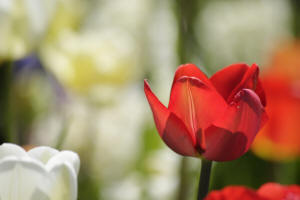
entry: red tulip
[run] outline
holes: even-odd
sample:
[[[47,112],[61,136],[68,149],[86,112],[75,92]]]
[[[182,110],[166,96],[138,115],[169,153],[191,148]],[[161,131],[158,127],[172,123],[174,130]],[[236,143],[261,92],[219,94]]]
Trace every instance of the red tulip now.
[[[252,146],[252,150],[258,155],[266,159],[280,161],[295,159],[300,156],[300,125],[299,121],[300,113],[300,100],[299,96],[300,90],[300,85],[291,80],[280,77],[270,76],[265,75],[263,78],[266,94],[270,103],[268,104],[267,111],[269,115],[269,122],[258,134]]]
[[[253,190],[249,188],[241,186],[228,186],[221,190],[217,191],[213,191],[209,193],[205,200],[267,200],[267,199],[260,196]]]
[[[258,189],[257,193],[258,195],[265,198],[269,200],[299,200],[300,198],[300,187],[297,185],[284,186],[277,183],[268,183],[263,185]]]
[[[295,159],[300,156],[300,122],[299,124],[300,113],[300,41],[296,42],[290,42],[284,45],[281,45],[270,59],[270,63],[268,68],[266,68],[261,79],[262,80],[268,101],[268,106],[266,110],[268,112],[269,118],[268,124],[260,131],[252,145],[252,149],[257,155],[269,160],[284,161]]]
[[[266,114],[264,108],[265,104],[265,96],[258,77],[259,70],[257,65],[253,64],[250,68],[247,64],[235,64],[227,67],[219,71],[209,79],[199,68],[192,64],[187,64],[179,67],[176,71],[171,91],[169,104],[166,108],[154,94],[151,90],[146,80],[144,82],[144,90],[152,111],[156,127],[162,139],[171,149],[180,154],[186,156],[192,156],[196,157],[201,156],[209,160],[222,161],[227,161],[235,159],[247,152],[255,136],[266,120]]]
[[[300,198],[300,187],[297,185],[284,186],[276,183],[267,183],[263,185],[256,191],[246,187],[240,186],[229,186],[224,188],[224,189],[217,191],[213,191],[209,193],[205,199],[206,200],[299,200]]]

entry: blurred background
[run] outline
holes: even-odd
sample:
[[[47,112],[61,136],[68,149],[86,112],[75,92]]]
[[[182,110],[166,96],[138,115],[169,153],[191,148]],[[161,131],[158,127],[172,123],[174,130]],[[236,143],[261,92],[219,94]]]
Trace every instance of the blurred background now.
[[[267,111],[269,115],[269,122],[258,135],[250,152],[235,161],[214,164],[211,189],[218,189],[230,184],[240,184],[255,188],[266,182],[274,181],[284,184],[300,184],[300,25],[300,2],[296,0],[163,0],[20,0],[0,0],[0,142],[13,142],[28,148],[39,145],[46,145],[61,149],[69,149],[80,153],[81,163],[78,191],[80,200],[187,200],[194,199],[201,163],[199,159],[182,157],[176,154],[165,146],[156,131],[150,110],[143,93],[143,79],[148,79],[154,91],[164,104],[168,103],[170,88],[175,70],[181,63],[194,63],[209,76],[218,70],[233,63],[244,62],[248,64],[257,63],[260,67],[261,78],[267,95]]]

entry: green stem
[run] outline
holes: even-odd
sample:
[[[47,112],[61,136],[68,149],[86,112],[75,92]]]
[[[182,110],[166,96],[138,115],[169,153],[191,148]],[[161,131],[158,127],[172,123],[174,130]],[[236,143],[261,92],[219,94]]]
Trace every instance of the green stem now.
[[[198,195],[197,200],[203,200],[206,196],[208,192],[210,180],[211,169],[212,165],[212,161],[207,160],[203,159],[202,158],[201,169],[200,178],[199,182],[198,191]]]
[[[69,126],[69,122],[65,120],[65,122],[63,126],[61,131],[60,132],[55,145],[55,148],[60,150],[62,147],[66,139],[68,131]]]
[[[6,142],[16,142],[16,135],[14,134],[12,120],[12,116],[11,93],[12,73],[12,66],[11,62],[7,61],[0,63],[0,81],[1,85],[0,102],[0,108],[1,112],[0,121],[0,137],[1,143]]]
[[[299,14],[300,8],[300,2],[297,0],[290,0],[292,11],[293,19],[292,17],[293,22],[292,20],[292,26],[295,37],[299,37],[300,35],[300,12]]]

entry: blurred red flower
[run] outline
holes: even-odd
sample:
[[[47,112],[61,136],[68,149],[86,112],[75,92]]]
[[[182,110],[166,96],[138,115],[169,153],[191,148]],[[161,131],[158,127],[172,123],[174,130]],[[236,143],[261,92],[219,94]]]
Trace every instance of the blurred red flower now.
[[[253,190],[249,188],[241,186],[229,186],[222,189],[223,190],[214,191],[210,192],[205,199],[206,200],[266,200],[266,199],[260,196]]]
[[[275,183],[267,183],[263,185],[256,191],[246,187],[240,186],[228,186],[221,190],[215,191],[210,192],[206,198],[204,199],[207,200],[299,200],[300,198],[300,186],[296,185],[285,186]]]
[[[258,77],[259,71],[258,67],[255,63],[250,67],[245,64],[237,64],[231,65],[215,73],[210,79],[198,68],[192,64],[187,64],[179,67],[176,72],[172,86],[168,108],[163,105],[151,90],[146,80],[144,82],[144,90],[152,111],[157,130],[165,143],[173,150],[181,155],[198,157],[201,156],[209,160],[220,161],[227,161],[235,159],[243,155],[249,148],[255,136],[266,120],[266,114],[264,109],[265,103],[265,95]]]
[[[300,155],[300,122],[299,124],[300,115],[300,43],[294,43],[286,46],[282,46],[275,54],[272,59],[270,66],[261,77],[268,101],[268,106],[266,109],[269,116],[269,122],[258,134],[253,144],[252,148],[255,153],[263,158],[280,161],[293,159]]]

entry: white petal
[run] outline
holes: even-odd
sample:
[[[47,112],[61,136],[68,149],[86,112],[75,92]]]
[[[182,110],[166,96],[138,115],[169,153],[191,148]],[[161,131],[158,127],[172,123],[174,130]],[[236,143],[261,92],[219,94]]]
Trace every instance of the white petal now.
[[[59,163],[54,165],[53,165],[49,172],[50,173],[51,183],[51,188],[50,195],[51,193],[50,199],[53,200],[73,200],[77,199],[77,177],[72,166],[68,163]]]
[[[29,156],[40,161],[44,164],[48,164],[46,163],[54,156],[59,153],[59,151],[50,147],[42,146],[40,147],[38,147],[34,148],[27,152]]]
[[[24,149],[17,145],[10,143],[5,143],[1,145],[0,146],[0,159],[4,159],[2,158],[9,156],[14,156],[19,158],[23,157],[27,157],[27,155]]]
[[[74,171],[75,174],[78,174],[80,166],[80,160],[78,154],[74,152],[70,151],[61,151],[61,152],[52,157],[48,162],[46,166],[48,170],[52,168],[56,165],[62,163],[67,163],[71,166]]]
[[[22,159],[14,157],[8,157],[0,161],[0,199],[3,200],[49,200],[47,193],[44,188],[48,188],[49,183],[46,176],[47,172],[40,163],[35,161],[28,158]]]

